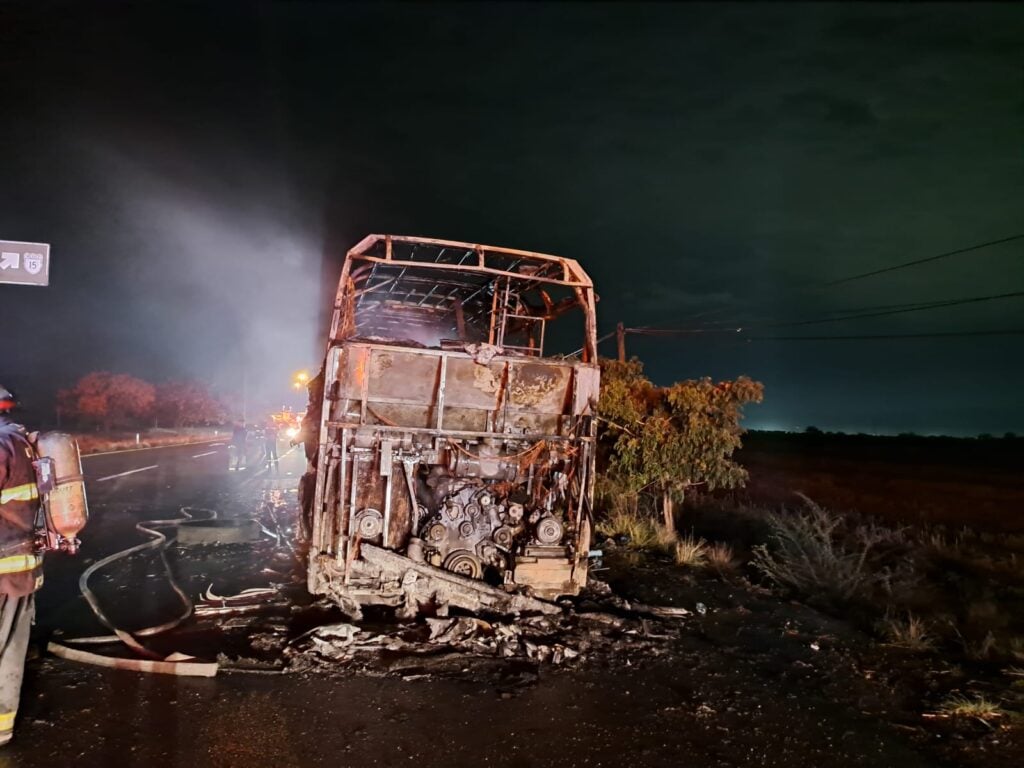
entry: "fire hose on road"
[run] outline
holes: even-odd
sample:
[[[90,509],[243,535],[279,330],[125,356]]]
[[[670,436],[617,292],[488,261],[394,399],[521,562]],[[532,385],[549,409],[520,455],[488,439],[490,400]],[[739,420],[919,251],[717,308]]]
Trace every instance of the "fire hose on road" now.
[[[51,642],[48,646],[49,651],[62,658],[116,668],[147,672],[154,672],[194,676],[214,676],[219,668],[216,663],[195,662],[192,658],[173,654],[165,659],[141,645],[135,637],[150,637],[173,629],[189,618],[195,609],[193,603],[174,578],[166,557],[167,536],[156,528],[176,526],[196,520],[192,512],[206,514],[205,520],[215,520],[218,514],[212,510],[185,506],[180,510],[183,517],[171,519],[142,521],[136,524],[136,529],[150,536],[150,540],[120,551],[96,561],[82,573],[79,579],[79,588],[97,619],[105,626],[113,631],[115,635],[81,638],[70,642],[83,644],[115,642],[119,640],[148,659],[124,659],[99,655]],[[183,606],[180,614],[170,620],[157,625],[129,631],[118,626],[107,616],[89,585],[90,578],[100,569],[141,552],[154,549],[158,551],[172,589],[179,598]]]

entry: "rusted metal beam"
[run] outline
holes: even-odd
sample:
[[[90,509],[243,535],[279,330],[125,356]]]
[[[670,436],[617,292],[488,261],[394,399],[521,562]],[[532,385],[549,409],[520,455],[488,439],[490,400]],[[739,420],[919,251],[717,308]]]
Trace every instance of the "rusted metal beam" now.
[[[540,277],[507,271],[484,266],[473,267],[475,271],[491,275],[535,282],[579,288],[589,288],[593,285],[588,280],[570,279],[561,279],[550,277]],[[440,264],[436,263],[407,261],[377,257],[366,255],[356,255],[352,258],[369,262],[436,270],[453,271],[463,270],[467,267],[454,264]]]
[[[413,236],[371,234],[364,238],[348,252],[352,255],[357,255],[365,253],[377,243],[384,239],[389,244],[394,242],[413,243],[450,248],[467,249],[479,252],[483,251],[523,257],[533,259],[558,262],[566,261],[563,257],[542,253],[502,247],[467,243],[463,242]]]

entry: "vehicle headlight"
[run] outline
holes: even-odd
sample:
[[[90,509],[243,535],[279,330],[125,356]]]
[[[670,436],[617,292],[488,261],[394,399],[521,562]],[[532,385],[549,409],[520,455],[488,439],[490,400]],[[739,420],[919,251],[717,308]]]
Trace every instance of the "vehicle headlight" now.
[[[287,429],[286,433],[289,438],[295,438],[299,433],[299,429],[296,427],[291,427]]]

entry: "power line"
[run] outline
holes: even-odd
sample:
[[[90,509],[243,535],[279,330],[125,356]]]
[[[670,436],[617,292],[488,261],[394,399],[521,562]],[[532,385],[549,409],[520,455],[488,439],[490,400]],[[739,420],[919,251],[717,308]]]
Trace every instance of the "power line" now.
[[[891,304],[829,310],[825,310],[829,316],[825,317],[782,322],[767,322],[770,318],[760,320],[756,319],[745,323],[729,320],[705,321],[704,325],[727,324],[732,327],[722,330],[733,330],[737,327],[746,328],[766,327],[768,328],[820,324],[863,318],[878,317],[975,303],[1024,297],[1024,290],[1002,294]],[[687,329],[688,333],[712,329]],[[628,329],[634,332],[640,329]]]
[[[871,318],[938,309],[969,304],[1024,297],[1024,290],[1002,294],[891,305],[879,307],[878,311],[862,312],[855,309],[835,310],[839,312],[855,313],[828,317],[778,323],[754,323],[724,328],[655,328],[648,327],[634,328],[624,328],[625,332],[634,335],[665,336],[674,335],[721,334],[741,333],[745,328],[776,328],[804,326]],[[598,341],[609,338],[615,334],[611,332]]]
[[[667,336],[673,335],[700,336],[725,333],[734,337],[735,342],[768,341],[865,341],[943,338],[997,337],[1024,335],[1024,329],[1002,329],[963,331],[964,330],[898,334],[894,333],[880,334],[774,336],[736,335],[742,332],[742,328],[731,329],[724,331],[705,331],[701,329],[658,329],[644,328],[638,329],[624,328],[623,331],[634,335]],[[620,349],[620,360],[624,360],[624,345]]]
[[[1024,334],[1024,329],[999,329],[996,330],[932,332],[901,334],[869,334],[814,336],[762,336],[740,335],[738,339],[744,341],[757,340],[818,340],[841,339],[876,339],[899,338],[936,338],[945,337],[1013,335]],[[743,328],[720,330],[682,329],[641,329],[625,328],[624,330],[631,335],[666,336],[681,336],[715,334],[733,335],[742,334]],[[609,334],[604,340],[615,334]]]
[[[1024,232],[1007,237],[945,252],[939,254],[894,265],[854,275],[823,283],[811,283],[795,286],[799,287],[819,289],[839,285],[877,275],[935,261],[953,256],[986,248],[1018,240],[1024,239]],[[729,307],[722,306],[701,311],[691,315],[687,319],[694,320],[711,315],[716,315],[729,311]],[[763,301],[745,301],[746,310],[752,309],[765,308],[769,306],[769,302]],[[735,321],[725,320],[702,320],[701,325],[727,323],[731,325],[739,325]],[[875,309],[875,307],[864,307],[865,311]],[[884,306],[879,309],[891,308]],[[901,305],[894,305],[893,309]]]
[[[849,307],[831,310],[823,309],[826,315],[833,316],[811,321],[792,321],[792,325],[803,322],[828,322],[834,319],[843,319],[843,316],[854,316],[860,313],[887,310],[906,310],[918,308],[929,308],[944,305],[948,302],[960,300],[932,300],[930,301],[906,302],[895,304],[871,305],[860,307]],[[788,320],[786,323],[773,323],[774,318],[761,316],[746,322],[739,322],[734,319],[728,320],[714,320],[702,321],[697,324],[703,326],[720,325],[751,327],[774,327],[791,324]]]
[[[994,336],[1011,336],[1024,335],[1024,328],[1020,329],[1004,329],[973,331],[958,331],[905,334],[846,335],[820,336],[752,336],[743,337],[743,341],[814,341],[837,340],[877,340],[900,339],[933,338],[973,337]]]
[[[632,335],[648,335],[652,336],[675,335],[727,334],[732,334],[742,332],[742,327],[718,329],[683,329],[643,328],[632,328],[628,327],[623,330]]]
[[[939,305],[951,300],[937,300],[895,303],[893,304],[868,305],[868,306],[853,308],[849,307],[845,308],[829,310],[824,310],[827,314],[840,315],[879,310],[890,310]]]
[[[789,327],[810,325],[884,316],[923,311],[975,303],[1024,297],[1024,290],[1010,293],[939,301],[905,305],[899,308],[830,317],[764,325],[760,327]]]
[[[1024,290],[1002,294],[879,306],[830,311],[828,317],[777,323],[754,322],[743,324],[721,320],[704,320],[702,325],[730,324],[727,328],[625,328],[619,323],[620,348],[619,357],[623,356],[623,340],[626,334],[656,336],[689,336],[715,334],[740,334],[745,327],[762,328],[778,328],[804,326],[888,316],[906,313],[932,310],[976,303],[1024,297]],[[948,338],[970,336],[1018,335],[1021,331],[1011,330],[1000,331],[952,332],[832,336],[768,337],[745,336],[743,340],[850,340],[916,338]],[[898,270],[1013,241],[1024,239],[1024,233],[999,239],[843,278],[819,285],[819,287],[828,287]],[[726,311],[724,307],[696,313],[693,319]],[[614,334],[608,334],[598,341],[604,341]]]
[[[978,250],[1013,241],[1024,239],[1024,233],[1000,239],[958,249],[939,254],[894,265],[824,283],[822,287],[830,287],[905,268],[935,261],[957,255]]]
[[[616,336],[617,331],[613,331],[600,337],[595,340],[595,351],[600,344],[609,339]],[[562,358],[572,358],[581,354],[587,347],[580,347],[572,352],[561,355]]]

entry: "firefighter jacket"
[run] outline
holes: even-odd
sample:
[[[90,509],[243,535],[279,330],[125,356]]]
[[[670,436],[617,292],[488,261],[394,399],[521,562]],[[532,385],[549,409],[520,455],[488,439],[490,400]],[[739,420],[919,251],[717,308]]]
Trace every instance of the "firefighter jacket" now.
[[[42,555],[35,551],[35,523],[40,503],[33,463],[34,454],[24,429],[0,415],[0,594],[12,597],[21,597],[31,594],[42,585]]]

